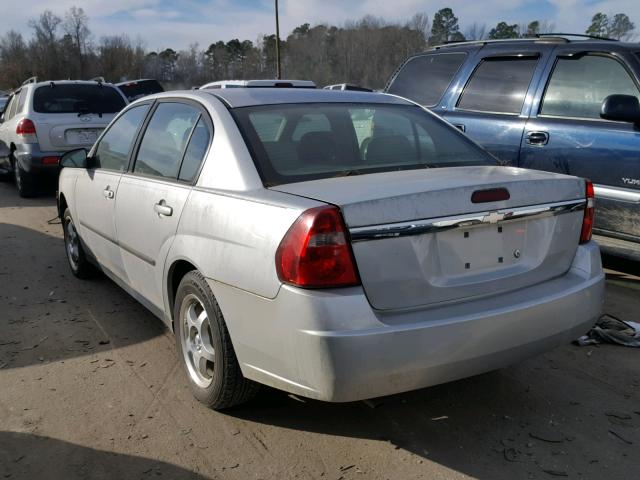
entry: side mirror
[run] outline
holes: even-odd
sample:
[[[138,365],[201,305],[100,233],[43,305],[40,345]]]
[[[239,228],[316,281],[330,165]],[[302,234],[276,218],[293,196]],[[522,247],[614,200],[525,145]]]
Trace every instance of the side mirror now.
[[[87,154],[87,150],[83,148],[79,149],[72,150],[63,154],[60,160],[60,166],[68,168],[88,168]]]
[[[600,115],[602,119],[620,121],[635,123],[640,123],[640,102],[637,97],[631,95],[615,94],[605,98],[602,104]]]

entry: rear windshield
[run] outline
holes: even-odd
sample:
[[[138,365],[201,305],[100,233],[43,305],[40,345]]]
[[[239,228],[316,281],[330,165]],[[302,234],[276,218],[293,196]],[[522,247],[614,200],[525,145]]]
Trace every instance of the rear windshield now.
[[[118,86],[125,96],[131,102],[144,96],[163,92],[164,90],[158,81],[154,80],[145,80],[143,81],[137,81],[119,85]]]
[[[100,84],[53,84],[39,87],[34,92],[33,107],[35,112],[42,113],[93,113],[98,114],[119,112],[125,106],[125,102],[120,93],[113,87]]]
[[[425,106],[434,106],[438,104],[466,57],[466,53],[442,53],[417,56],[407,61],[388,88],[387,92],[407,98]]]
[[[475,145],[455,129],[417,106],[374,104],[333,103],[329,104],[285,104],[235,108],[232,112],[247,142],[264,183],[268,186],[322,178],[414,169],[475,165],[497,165],[497,160]]]

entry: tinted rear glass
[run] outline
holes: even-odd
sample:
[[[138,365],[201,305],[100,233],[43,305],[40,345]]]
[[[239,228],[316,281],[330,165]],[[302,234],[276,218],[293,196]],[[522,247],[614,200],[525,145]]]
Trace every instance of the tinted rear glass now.
[[[164,90],[158,81],[154,80],[146,80],[144,81],[140,81],[132,82],[118,86],[120,89],[130,102],[147,95],[164,92]]]
[[[236,108],[232,112],[249,146],[258,170],[266,186],[323,178],[402,170],[447,166],[480,165],[494,165],[498,162],[453,128],[416,106],[373,104],[332,103],[328,104],[283,104]]]
[[[531,80],[538,61],[537,58],[508,59],[502,58],[489,58],[483,60],[474,72],[466,87],[458,103],[457,107],[461,109],[488,112],[519,114],[521,110]]]
[[[98,84],[54,84],[51,86],[42,86],[35,89],[33,104],[34,111],[40,113],[92,113],[97,114],[118,112],[125,106],[125,102],[120,93],[114,87]]]
[[[402,68],[389,87],[387,92],[410,99],[422,105],[429,106],[437,105],[466,57],[466,53],[452,53],[450,54],[437,54],[420,56],[410,59]]]
[[[4,97],[0,98],[0,112],[4,111],[4,108],[7,103],[8,99],[8,97]]]

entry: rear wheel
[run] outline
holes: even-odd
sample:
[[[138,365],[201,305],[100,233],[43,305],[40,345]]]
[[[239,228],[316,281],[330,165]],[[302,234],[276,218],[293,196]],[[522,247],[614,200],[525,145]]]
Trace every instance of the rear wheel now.
[[[231,407],[247,401],[255,395],[259,388],[258,384],[243,377],[230,338],[222,313],[204,277],[197,270],[186,274],[181,281],[177,291],[174,310],[174,330],[178,351],[183,363],[194,396],[202,403],[213,409],[222,409]]]
[[[71,215],[69,209],[66,209],[63,216],[63,228],[65,248],[68,261],[73,274],[77,277],[83,279],[90,278],[95,272],[95,267],[88,261]]]
[[[22,198],[27,198],[35,196],[36,192],[35,185],[34,186],[35,180],[33,174],[29,173],[22,169],[17,159],[13,159],[14,180],[19,194]]]

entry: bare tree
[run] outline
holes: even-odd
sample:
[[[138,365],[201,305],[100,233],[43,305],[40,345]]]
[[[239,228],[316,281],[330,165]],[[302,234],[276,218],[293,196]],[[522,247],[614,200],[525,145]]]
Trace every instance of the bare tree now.
[[[469,26],[465,31],[464,35],[467,40],[481,40],[485,39],[487,35],[486,31],[487,29],[486,24],[480,24],[475,22]]]
[[[30,64],[27,54],[27,46],[21,34],[11,29],[7,34],[0,38],[0,86],[7,87],[18,85],[33,73],[29,68]]]
[[[86,71],[86,61],[87,43],[90,35],[90,31],[88,27],[88,18],[84,11],[81,7],[72,6],[65,14],[63,29],[71,39],[72,44],[79,70],[79,74],[80,78],[84,78]]]
[[[60,52],[58,40],[58,29],[62,19],[49,10],[45,10],[37,19],[32,19],[29,23],[30,28],[34,30],[34,35],[29,44],[30,56],[34,66],[34,70],[37,75],[50,79],[60,78],[62,72],[60,59]]]

